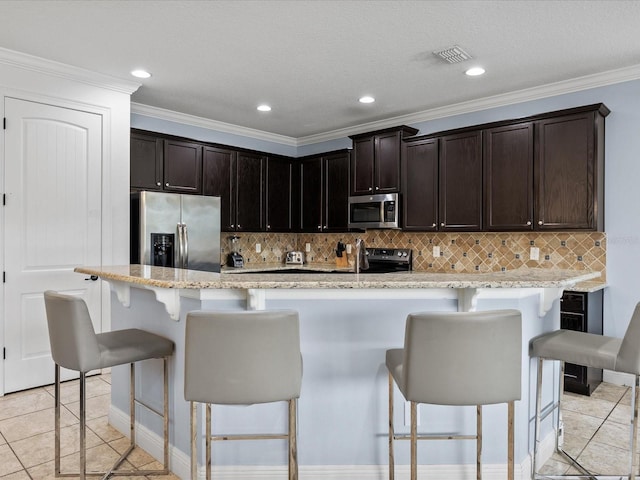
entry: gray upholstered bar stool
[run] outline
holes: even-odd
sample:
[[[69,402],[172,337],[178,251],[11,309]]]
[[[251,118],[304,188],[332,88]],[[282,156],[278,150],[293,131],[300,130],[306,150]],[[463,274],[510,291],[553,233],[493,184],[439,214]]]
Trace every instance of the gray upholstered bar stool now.
[[[477,440],[477,479],[481,479],[482,419],[482,405],[501,403],[508,403],[508,480],[514,479],[514,402],[521,397],[521,313],[516,310],[499,310],[497,311],[434,313],[415,313],[408,316],[406,322],[404,348],[387,350],[386,363],[389,373],[389,479],[394,479],[394,440],[411,440],[411,480],[417,480],[417,440],[438,440],[459,439]],[[442,405],[477,405],[477,435],[418,435],[416,418],[418,403]],[[394,380],[407,401],[411,402],[411,435],[395,435],[393,422]]]
[[[158,335],[138,329],[128,329],[96,334],[86,304],[82,298],[46,290],[44,296],[52,357],[55,363],[55,477],[74,476],[84,480],[87,475],[108,477],[112,475],[140,476],[147,475],[163,475],[169,473],[168,464],[168,359],[174,351],[174,345],[172,341]],[[129,362],[131,371],[130,392],[130,446],[107,472],[86,472],[86,373],[92,370],[127,364]],[[80,463],[79,472],[65,473],[60,472],[60,366],[80,373],[79,385],[80,393]],[[135,446],[135,406],[136,402],[163,418],[164,422],[164,463],[162,470],[117,470]],[[135,397],[135,362],[149,359],[164,359],[164,412],[157,412],[146,405],[137,401]]]
[[[562,394],[564,387],[564,362],[635,375],[630,423],[630,472],[627,478],[634,480],[638,474],[637,430],[638,426],[638,395],[640,391],[640,302],[636,307],[623,339],[569,330],[557,330],[536,337],[530,341],[530,356],[538,358],[534,455],[532,473],[532,478],[543,478],[537,472],[537,456],[540,440],[540,421],[556,410],[560,411]],[[559,383],[559,401],[541,415],[542,376],[543,364],[544,360],[559,360],[561,365]],[[582,473],[590,478],[597,478],[598,476],[589,472],[573,458],[561,449],[556,435],[556,451],[570,460]],[[556,415],[556,433],[559,434],[559,415]],[[573,475],[554,475],[554,477],[571,476]]]
[[[205,403],[206,473],[207,480],[211,479],[211,441],[273,439],[287,439],[289,446],[289,480],[298,479],[296,420],[297,399],[300,395],[302,375],[298,312],[290,310],[225,312],[199,311],[188,313],[186,321],[184,395],[186,400],[191,402],[191,480],[197,479],[197,446],[196,413],[197,403]],[[211,429],[211,404],[228,405],[243,405],[287,401],[289,413],[287,434],[213,435]]]

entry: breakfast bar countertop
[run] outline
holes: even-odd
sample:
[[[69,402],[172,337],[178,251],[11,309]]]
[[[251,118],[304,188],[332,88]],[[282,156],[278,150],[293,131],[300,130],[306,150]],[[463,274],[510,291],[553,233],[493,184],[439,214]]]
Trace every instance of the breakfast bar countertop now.
[[[601,276],[599,272],[567,270],[524,268],[499,272],[475,273],[461,273],[457,272],[445,273],[408,272],[376,274],[334,273],[245,273],[239,274],[217,273],[142,265],[121,265],[123,266],[83,267],[74,268],[76,272],[97,276],[105,280],[117,281],[147,287],[174,289],[411,289],[434,288],[568,288],[577,283],[595,279]]]

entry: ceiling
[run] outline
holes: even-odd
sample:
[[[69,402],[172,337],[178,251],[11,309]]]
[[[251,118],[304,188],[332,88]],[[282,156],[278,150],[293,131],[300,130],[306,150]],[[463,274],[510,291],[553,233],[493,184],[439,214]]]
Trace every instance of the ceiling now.
[[[501,95],[609,71],[640,67],[640,1],[547,1],[543,0],[503,1],[380,1],[281,0],[235,1],[122,1],[0,0],[0,47],[125,79],[134,68],[144,68],[153,73],[132,96],[135,108],[154,107],[298,140],[346,129],[365,131],[367,124]],[[463,47],[474,59],[450,65],[436,58],[432,52],[455,45]],[[488,73],[479,77],[467,77],[463,72],[473,65],[482,65]],[[377,98],[374,104],[359,104],[358,97],[367,94]],[[261,103],[272,105],[272,111],[264,114],[255,109]]]

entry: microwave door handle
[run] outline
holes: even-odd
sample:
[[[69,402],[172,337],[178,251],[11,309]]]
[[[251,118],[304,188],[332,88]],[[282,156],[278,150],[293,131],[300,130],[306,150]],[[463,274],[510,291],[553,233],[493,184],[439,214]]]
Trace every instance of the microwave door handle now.
[[[384,224],[385,220],[385,216],[386,200],[385,202],[384,200],[380,202],[380,213],[379,220],[381,224]]]

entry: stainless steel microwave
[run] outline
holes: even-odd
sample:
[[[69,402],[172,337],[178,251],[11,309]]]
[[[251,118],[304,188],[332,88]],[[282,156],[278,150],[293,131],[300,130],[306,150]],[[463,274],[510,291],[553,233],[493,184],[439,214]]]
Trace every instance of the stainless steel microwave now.
[[[382,194],[358,196],[353,196],[349,197],[349,217],[348,224],[349,228],[373,228],[377,229],[390,228],[400,228],[399,219],[399,200],[397,192],[390,194]]]

